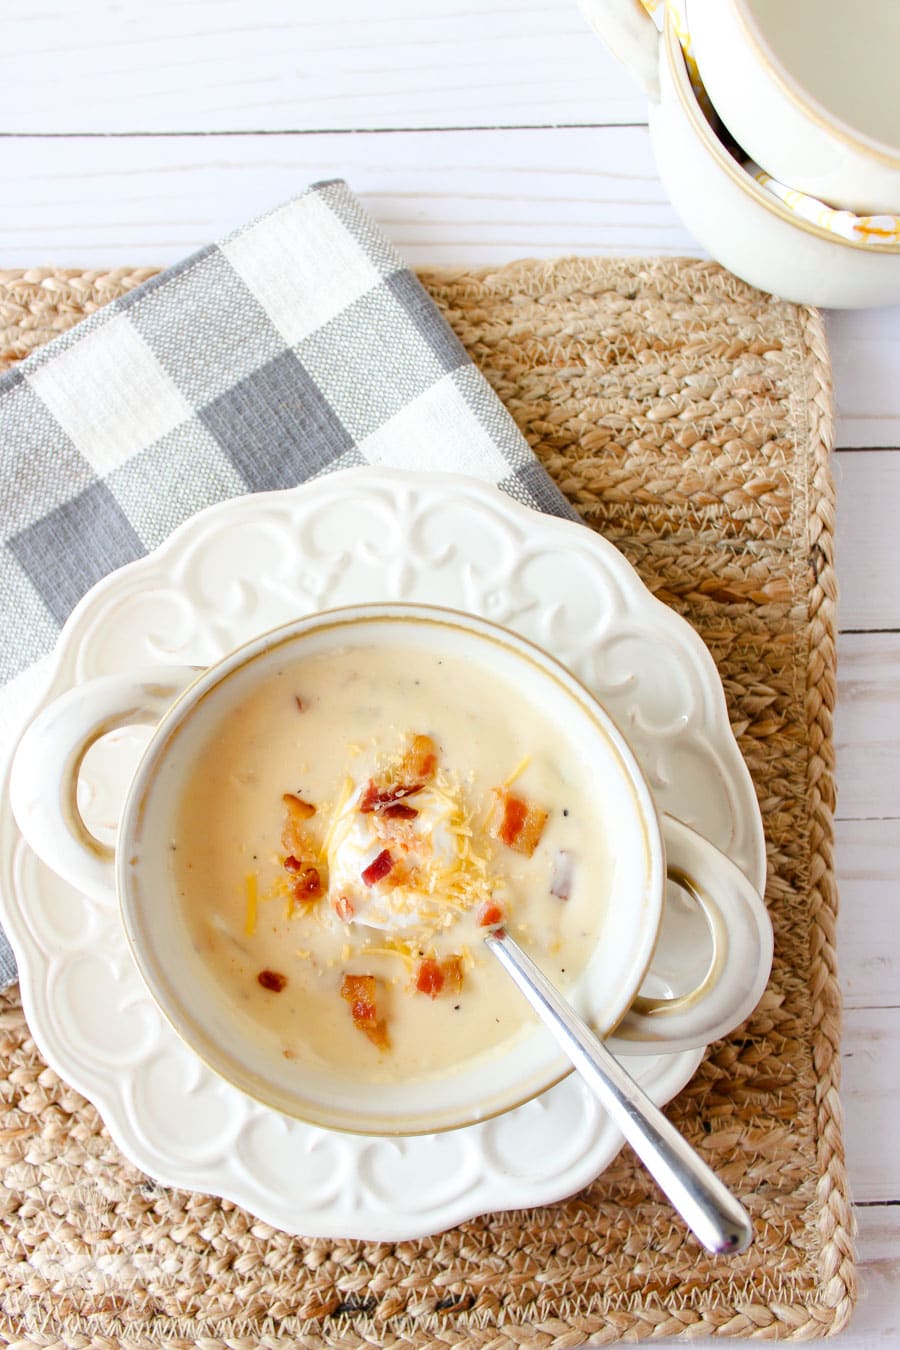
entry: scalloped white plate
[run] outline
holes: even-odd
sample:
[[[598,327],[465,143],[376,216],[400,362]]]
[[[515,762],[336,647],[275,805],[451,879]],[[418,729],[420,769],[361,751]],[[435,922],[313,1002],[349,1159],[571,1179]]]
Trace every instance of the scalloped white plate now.
[[[580,525],[535,513],[473,478],[364,469],[322,478],[295,490],[245,497],[210,508],[183,526],[158,551],[102,580],[81,602],[62,631],[42,705],[83,679],[153,663],[208,664],[256,634],[296,616],[328,607],[378,600],[414,600],[466,609],[517,630],[552,652],[594,690],[633,744],[661,808],[677,814],[728,853],[761,891],[766,877],[762,824],[752,784],[729,727],[721,684],[709,653],[689,625],[653,598],[615,547]],[[48,872],[19,837],[5,792],[0,813],[0,911],[19,963],[23,1001],[30,1028],[48,1064],[94,1103],[123,1152],[159,1182],[230,1198],[272,1225],[296,1234],[400,1240],[435,1232],[486,1211],[552,1203],[587,1184],[612,1161],[623,1141],[575,1074],[525,1106],[484,1123],[435,1136],[386,1139],[336,1134],[281,1117],[223,1083],[181,1042],[151,1001],[132,961],[117,913],[96,905]],[[141,745],[126,736],[94,768],[92,819],[114,821],[119,796]],[[670,1100],[695,1071],[702,1052],[627,1060],[628,1066],[658,1104]]]

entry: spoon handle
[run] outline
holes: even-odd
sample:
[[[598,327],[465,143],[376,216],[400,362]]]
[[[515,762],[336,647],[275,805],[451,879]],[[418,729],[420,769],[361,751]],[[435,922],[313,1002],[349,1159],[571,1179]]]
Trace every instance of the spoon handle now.
[[[671,1202],[701,1242],[709,1251],[725,1254],[739,1253],[750,1244],[753,1229],[747,1212],[594,1033],[518,945],[501,929],[489,934],[484,941],[551,1032]]]

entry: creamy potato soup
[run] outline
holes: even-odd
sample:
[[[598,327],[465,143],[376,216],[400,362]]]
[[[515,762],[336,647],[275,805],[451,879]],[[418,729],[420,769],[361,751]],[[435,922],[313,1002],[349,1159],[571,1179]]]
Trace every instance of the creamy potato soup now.
[[[607,842],[592,802],[590,771],[542,712],[478,664],[422,648],[372,645],[285,661],[237,704],[200,749],[184,789],[172,851],[177,886],[195,948],[232,1008],[289,1061],[342,1067],[358,1079],[381,1081],[437,1074],[514,1038],[533,1018],[524,1000],[482,945],[487,930],[501,923],[563,989],[576,981],[590,957],[608,887]]]

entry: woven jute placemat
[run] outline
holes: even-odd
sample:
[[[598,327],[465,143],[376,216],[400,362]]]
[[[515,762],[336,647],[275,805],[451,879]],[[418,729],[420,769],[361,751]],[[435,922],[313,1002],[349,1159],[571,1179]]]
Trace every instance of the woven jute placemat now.
[[[840,1004],[835,972],[835,889],[832,848],[832,715],[835,693],[835,596],[829,367],[819,315],[757,293],[711,263],[575,259],[553,264],[525,262],[490,271],[426,274],[426,285],[554,478],[589,523],[624,551],[653,592],[697,627],[719,665],[733,725],[756,785],[765,821],[769,871],[767,894],[777,936],[772,981],[759,1009],[735,1035],[715,1045],[668,1114],[753,1211],[758,1237],[746,1255],[725,1262],[702,1255],[627,1148],[591,1188],[544,1209],[489,1215],[429,1240],[388,1244],[291,1238],[214,1198],[160,1188],[121,1158],[93,1108],[41,1063],[13,991],[2,1004],[2,1154],[0,1307],[5,1338],[19,1345],[324,1346],[564,1347],[684,1333],[806,1339],[844,1326],[854,1299],[852,1220],[843,1158],[838,1084]],[[143,279],[148,271],[34,272],[0,273],[0,347],[8,363]]]

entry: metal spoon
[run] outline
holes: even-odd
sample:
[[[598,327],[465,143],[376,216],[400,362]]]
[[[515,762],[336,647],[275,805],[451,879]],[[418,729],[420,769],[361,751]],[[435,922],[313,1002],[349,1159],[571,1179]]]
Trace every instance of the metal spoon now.
[[[752,1224],[747,1212],[618,1061],[505,930],[499,927],[486,936],[484,941],[562,1047],[578,1071],[697,1238],[710,1252],[733,1255],[746,1249],[752,1238]]]

